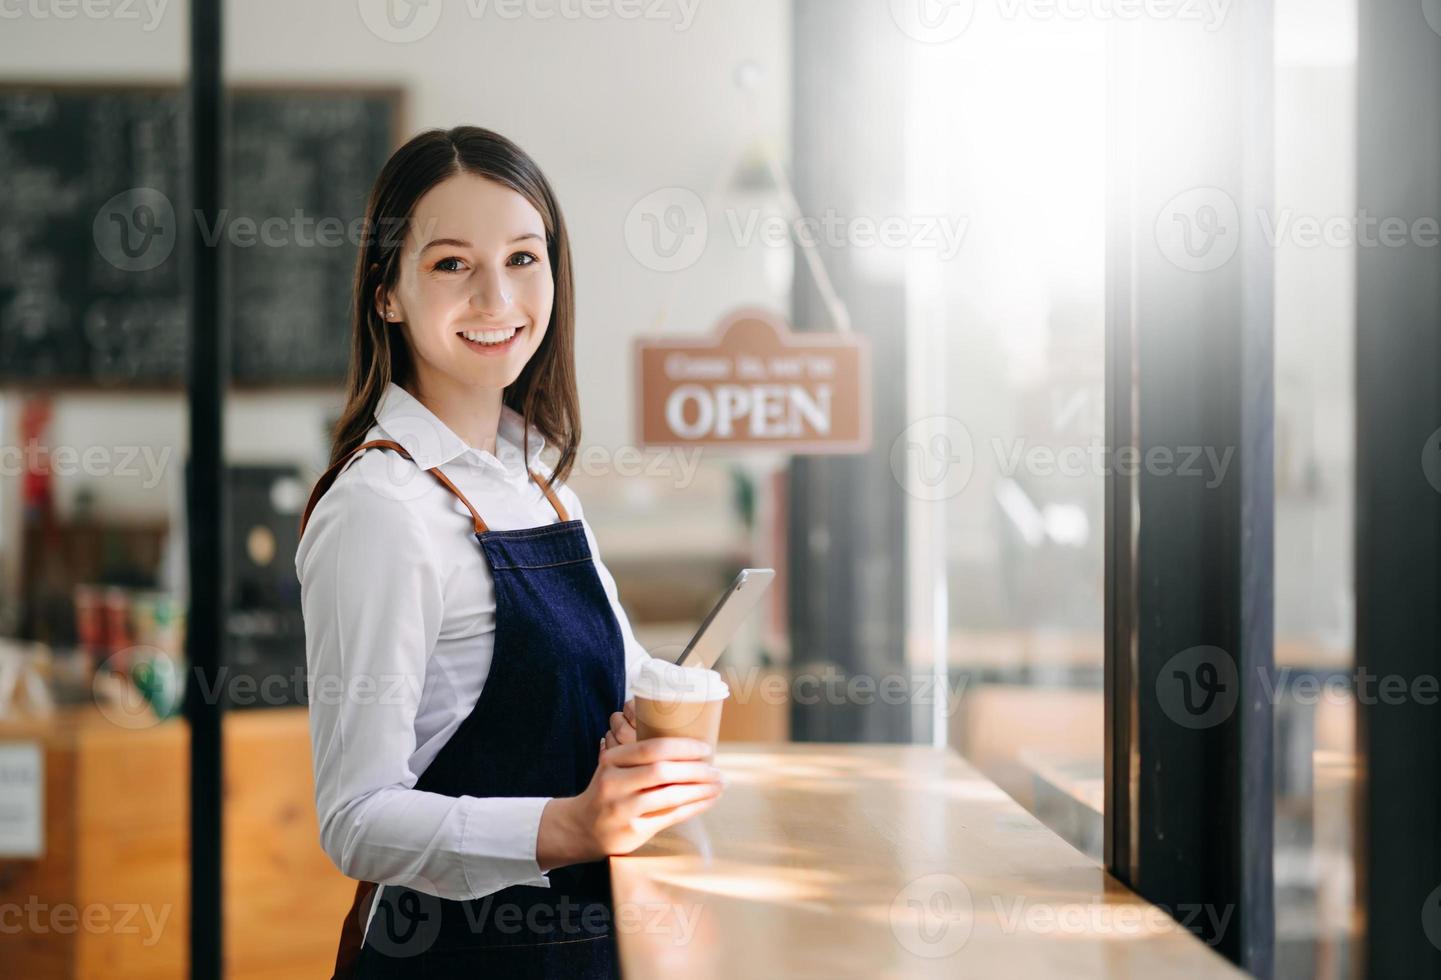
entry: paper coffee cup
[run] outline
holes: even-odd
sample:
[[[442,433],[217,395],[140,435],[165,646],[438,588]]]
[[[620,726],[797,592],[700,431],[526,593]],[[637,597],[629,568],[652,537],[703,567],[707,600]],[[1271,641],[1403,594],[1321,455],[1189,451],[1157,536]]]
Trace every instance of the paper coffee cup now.
[[[705,741],[714,749],[717,742],[724,701],[729,695],[728,687],[717,672],[702,668],[681,667],[663,660],[651,658],[642,663],[632,684],[638,739],[661,737],[687,737]]]

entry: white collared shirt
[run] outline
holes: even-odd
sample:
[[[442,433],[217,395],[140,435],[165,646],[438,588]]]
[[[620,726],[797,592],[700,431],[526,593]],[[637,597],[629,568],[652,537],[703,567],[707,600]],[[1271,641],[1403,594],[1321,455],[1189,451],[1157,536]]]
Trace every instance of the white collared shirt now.
[[[492,529],[507,530],[553,524],[558,515],[526,472],[526,464],[543,478],[551,471],[538,459],[544,443],[532,425],[529,459],[522,461],[523,420],[512,408],[502,410],[495,455],[469,446],[414,397],[392,382],[385,391],[367,439],[397,440],[413,455],[412,463],[391,450],[370,449],[347,465],[313,510],[296,555],[305,629],[313,767],[322,848],[349,878],[406,886],[450,900],[475,899],[514,884],[549,885],[536,860],[536,837],[546,798],[449,796],[414,790],[417,779],[476,704],[492,660],[496,609],[492,577],[464,505],[424,469],[439,465]],[[626,647],[626,698],[644,649],[637,643],[588,524],[584,527],[602,586],[611,603]],[[570,518],[584,520],[580,502],[571,488],[558,484],[556,491]]]

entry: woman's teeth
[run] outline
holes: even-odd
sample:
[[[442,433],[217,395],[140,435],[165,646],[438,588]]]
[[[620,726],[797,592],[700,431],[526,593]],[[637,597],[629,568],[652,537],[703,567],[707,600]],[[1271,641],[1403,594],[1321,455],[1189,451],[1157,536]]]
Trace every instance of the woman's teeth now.
[[[464,338],[473,342],[483,344],[498,344],[506,342],[518,332],[519,327],[508,327],[498,329],[482,331],[468,331],[460,333]]]

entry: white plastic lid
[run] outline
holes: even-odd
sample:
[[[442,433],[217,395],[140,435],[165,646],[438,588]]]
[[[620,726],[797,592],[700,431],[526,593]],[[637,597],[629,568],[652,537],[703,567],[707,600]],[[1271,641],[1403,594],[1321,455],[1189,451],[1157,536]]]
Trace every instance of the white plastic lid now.
[[[632,684],[632,690],[635,695],[653,700],[700,702],[722,700],[728,697],[730,690],[718,672],[703,668],[679,666],[658,658],[651,657],[643,661]]]

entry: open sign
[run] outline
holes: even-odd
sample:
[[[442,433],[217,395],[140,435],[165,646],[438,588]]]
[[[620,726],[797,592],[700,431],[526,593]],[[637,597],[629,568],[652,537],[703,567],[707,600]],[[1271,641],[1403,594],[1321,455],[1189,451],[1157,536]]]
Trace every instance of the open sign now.
[[[780,318],[759,309],[743,309],[724,317],[711,338],[637,341],[640,442],[645,445],[700,445],[773,448],[812,454],[863,453],[870,445],[869,347],[865,338],[852,334],[794,334]]]

